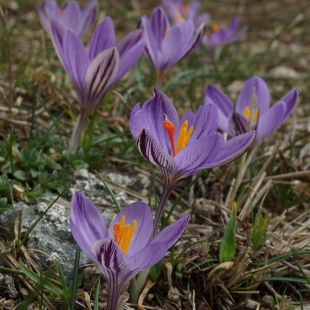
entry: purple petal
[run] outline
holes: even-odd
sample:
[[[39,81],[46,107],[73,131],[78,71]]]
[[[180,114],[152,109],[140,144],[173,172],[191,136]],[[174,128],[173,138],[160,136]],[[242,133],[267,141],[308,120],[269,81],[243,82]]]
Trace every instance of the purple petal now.
[[[152,42],[152,47],[153,51],[159,51],[161,48],[162,41],[165,35],[166,31],[166,30],[170,28],[169,22],[167,16],[161,7],[156,7],[153,11],[150,18],[150,26],[154,42]]]
[[[87,95],[85,96],[84,107],[86,109],[92,109],[101,99],[104,94],[107,90],[113,80],[118,68],[119,61],[119,57],[118,52],[116,48],[111,48],[99,53],[96,57],[91,63],[86,73],[85,80],[85,92]]]
[[[135,140],[136,138],[137,140],[137,135],[145,128],[144,121],[142,114],[142,111],[139,103],[137,104],[136,104],[131,113],[130,118],[129,125],[131,132],[131,133]]]
[[[129,274],[130,270],[130,265],[126,257],[123,252],[114,240],[108,238],[104,238],[96,241],[92,244],[91,248],[93,253],[100,265],[99,266],[102,271],[105,275],[109,283],[110,282],[115,283],[115,285],[123,281],[125,277]]]
[[[163,123],[166,117],[177,127],[179,122],[177,112],[174,106],[167,96],[162,92],[158,90],[154,90],[153,97],[145,102],[142,109],[143,120],[144,124],[144,128],[149,130],[154,138],[159,143],[162,148],[171,154],[171,145],[168,134]]]
[[[41,24],[45,31],[48,31],[46,32],[50,33],[50,19],[47,15],[46,11],[48,3],[48,1],[45,1],[47,2],[41,4],[38,11],[39,13],[39,17]],[[56,6],[56,10],[58,10],[57,5],[55,2],[51,2],[53,3],[51,4]]]
[[[194,20],[196,28],[198,28],[201,24],[205,24],[206,25],[209,21],[211,17],[211,15],[207,13],[206,13],[204,14],[203,14],[199,16]]]
[[[169,29],[171,30],[166,34],[166,35],[162,41],[161,49],[157,55],[158,59],[157,58],[158,65],[160,72],[165,72],[169,70],[176,62],[178,62],[181,56],[183,46],[182,43],[182,37],[183,35],[181,26],[179,24]]]
[[[66,61],[64,53],[64,43],[63,39],[64,35],[64,30],[57,21],[52,19],[50,22],[51,33],[51,37],[57,54],[60,61],[65,68],[66,68]]]
[[[252,131],[235,137],[226,142],[224,146],[213,160],[205,165],[205,168],[208,168],[221,166],[233,161],[239,157],[247,151],[252,145],[254,141],[256,136],[256,131]]]
[[[168,249],[172,247],[179,239],[185,230],[189,221],[190,217],[189,213],[184,215],[179,219],[163,229],[160,233],[155,236],[151,242],[150,245],[157,242],[162,242],[166,244],[167,248]]]
[[[199,171],[204,169],[205,164],[210,162],[216,157],[218,153],[224,145],[224,139],[222,135],[218,134],[213,134],[199,139],[188,145],[178,153],[174,158],[176,164],[178,168],[178,172],[177,177],[185,178],[193,174],[192,171]]]
[[[112,21],[110,17],[106,17],[97,27],[92,37],[89,47],[89,52],[88,50],[89,58],[92,60],[100,53],[105,50],[111,48],[115,46],[115,35],[114,26]]]
[[[193,20],[195,19],[199,12],[201,7],[201,5],[200,1],[196,0],[188,4],[188,17],[192,19]]]
[[[98,4],[97,0],[91,0],[90,2],[86,4],[82,11],[82,19],[80,29],[80,34],[79,32],[80,37],[87,33],[94,24],[97,16],[98,14]]]
[[[270,101],[270,96],[269,92],[268,87],[264,80],[259,77],[255,76],[247,80],[244,86],[239,95],[238,100],[236,106],[236,111],[242,114],[246,106],[250,107],[253,99],[253,90],[257,98],[256,106],[259,110],[260,114],[262,114],[269,109]]]
[[[143,35],[143,31],[139,29],[132,32],[125,36],[116,46],[119,52],[120,58],[120,62],[118,70],[113,82],[111,83],[113,84],[120,80],[134,65],[141,55],[145,47],[145,41]]]
[[[144,129],[140,134],[137,139],[137,145],[143,157],[159,168],[165,176],[173,177],[177,171],[177,167],[174,160],[159,144],[153,137],[149,130]]]
[[[64,40],[63,38],[64,46],[64,66],[66,70],[71,78],[77,90],[78,95],[82,102],[83,95],[84,80],[87,69],[90,63],[87,53],[82,42],[78,36],[70,30],[66,30],[64,34]]]
[[[113,225],[121,221],[122,217],[125,216],[125,225],[132,225],[134,219],[137,223],[137,227],[131,240],[129,249],[126,255],[130,256],[139,251],[147,245],[149,241],[152,232],[153,226],[153,222],[152,213],[149,206],[143,202],[136,202],[130,205],[129,205],[121,212],[115,217],[111,224],[109,228],[109,238],[114,239],[113,235],[114,229]]]
[[[195,33],[191,40],[191,41],[187,47],[187,48],[183,54],[181,59],[183,59],[193,52],[193,51],[197,49],[201,43],[204,36],[204,29],[205,25],[203,24],[201,24]]]
[[[157,62],[157,54],[158,50],[157,48],[157,44],[155,44],[155,39],[154,39],[150,23],[147,17],[143,16],[140,20],[138,24],[138,28],[143,30],[144,34],[145,44],[146,42],[145,50],[145,54],[148,59],[151,63],[154,69],[158,69]]]
[[[286,119],[290,114],[295,106],[296,103],[298,98],[298,91],[297,89],[293,89],[291,90],[278,101],[285,102],[286,105],[286,109],[284,118]]]
[[[188,120],[188,128],[193,127],[193,132],[190,138],[188,145],[189,145],[194,141],[201,138],[215,133],[218,125],[218,114],[216,106],[212,104],[204,104],[198,108],[197,112],[193,113],[192,111],[188,111],[182,118],[176,130],[176,141],[179,134],[179,131],[185,120]]]
[[[59,18],[59,19],[66,30],[71,30],[78,35],[80,35],[80,31],[81,23],[80,24],[81,18],[81,11],[79,6],[77,2],[76,1],[72,1],[67,4],[63,10],[63,16]]]
[[[249,122],[247,118],[240,114],[236,112],[232,112],[228,118],[228,127],[230,132],[233,133],[233,136],[237,136],[237,135],[245,133],[249,131]]]
[[[167,252],[168,249],[165,243],[161,242],[155,242],[153,243],[148,245],[143,249],[137,253],[127,258],[130,266],[131,271],[129,275],[128,275],[126,279],[127,281],[131,279],[141,271],[149,268],[157,263],[164,257]]]
[[[108,235],[108,233],[104,220],[99,211],[95,206],[84,194],[80,192],[76,192],[72,198],[72,202],[70,222],[71,231],[73,236],[85,254],[91,258],[91,254],[90,247],[93,242],[99,239],[106,238]]]
[[[282,101],[279,101],[274,105],[266,112],[259,117],[257,128],[257,136],[256,141],[257,143],[260,139],[264,139],[266,138],[270,135],[284,122],[285,118],[286,107],[286,103]]]
[[[232,102],[227,96],[227,95],[222,92],[219,90],[213,85],[208,85],[205,92],[206,96],[205,99],[205,103],[211,103],[215,105],[217,107],[218,111],[218,127],[223,131],[231,135],[232,135],[228,127],[228,118],[230,114],[234,111],[234,106]]]

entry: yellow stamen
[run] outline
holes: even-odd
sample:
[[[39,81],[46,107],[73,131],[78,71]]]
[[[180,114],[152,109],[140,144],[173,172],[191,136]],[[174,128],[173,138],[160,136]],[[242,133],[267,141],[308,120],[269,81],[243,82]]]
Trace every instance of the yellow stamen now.
[[[182,150],[187,144],[190,138],[193,131],[193,126],[190,127],[188,131],[187,132],[188,124],[188,120],[186,120],[181,127],[179,133],[177,144],[176,154]]]
[[[170,28],[166,28],[164,33],[164,37],[167,35],[170,30]]]
[[[214,23],[214,24],[211,25],[211,27],[214,32],[218,30],[220,27],[219,25]]]
[[[251,117],[251,112],[249,108],[249,106],[246,106],[243,111],[243,115],[248,119],[252,118]],[[257,108],[254,113],[253,120],[253,122],[257,122],[259,114],[259,110]]]
[[[136,220],[133,220],[132,225],[132,226],[129,224],[125,225],[125,215],[122,217],[120,222],[116,223],[113,225],[114,229],[113,234],[115,240],[125,254],[127,253],[131,242],[131,240],[136,230],[137,224]]]
[[[175,150],[174,138],[174,134],[175,124],[171,123],[167,118],[163,123],[168,134],[171,146],[172,154],[174,156],[184,148],[188,143],[194,128],[193,126],[190,127],[188,131],[187,132],[188,124],[188,120],[184,121],[179,131],[179,133],[177,143],[177,147]]]

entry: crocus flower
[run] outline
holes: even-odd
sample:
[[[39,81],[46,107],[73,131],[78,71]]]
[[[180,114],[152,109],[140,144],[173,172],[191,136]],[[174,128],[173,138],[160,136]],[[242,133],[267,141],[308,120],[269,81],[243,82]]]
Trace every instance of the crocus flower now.
[[[81,107],[79,124],[76,127],[71,143],[71,149],[77,149],[78,139],[87,120],[93,108],[102,98],[109,88],[122,78],[127,71],[133,66],[143,52],[145,46],[145,42],[142,30],[135,30],[124,37],[120,42],[116,44],[114,28],[111,18],[107,17],[99,24],[94,33],[87,51],[79,37],[73,31],[63,29],[57,21],[51,19],[51,32],[54,45],[59,58],[74,84]]]
[[[139,23],[138,27],[144,30],[146,42],[145,54],[151,63],[156,73],[156,87],[160,87],[163,79],[169,69],[175,64],[186,57],[198,47],[204,35],[204,26],[202,23],[195,33],[195,29],[194,22],[190,19],[184,21],[174,26],[170,27],[167,15],[161,7],[156,7],[152,13],[150,20],[145,16],[142,17]]]
[[[239,21],[238,17],[234,17],[231,22],[231,24],[227,27],[221,27],[216,24],[212,25],[213,32],[212,33],[209,37],[204,37],[203,43],[208,47],[216,48],[225,45],[230,44],[234,42],[239,40],[245,33],[247,30],[247,26],[245,26],[238,30],[237,28],[238,28]]]
[[[176,109],[166,95],[160,91],[154,89],[154,94],[152,98],[146,101],[141,110],[139,103],[134,108],[130,117],[130,129],[132,134],[143,157],[158,167],[162,172],[164,176],[164,187],[163,200],[168,197],[174,185],[179,179],[188,177],[202,170],[223,165],[236,159],[249,149],[255,138],[255,131],[240,135],[226,142],[221,134],[216,132],[218,124],[218,117],[217,108],[211,104],[205,104],[199,108],[196,114],[189,110],[180,121]],[[159,225],[164,207],[164,203],[158,207],[159,210],[155,217],[155,225]]]
[[[257,129],[256,143],[260,140],[268,137],[286,120],[292,111],[297,101],[298,95],[297,89],[292,89],[270,108],[270,96],[267,84],[260,77],[254,76],[247,80],[240,93],[236,105],[222,92],[213,85],[208,85],[206,89],[206,94],[205,103],[210,103],[215,105],[218,109],[219,119],[218,127],[231,136],[235,136],[248,131],[250,119],[252,119],[252,129]],[[257,99],[254,107],[252,107],[253,95],[254,93]]]
[[[189,214],[185,215],[161,231],[154,239],[150,240],[153,224],[152,213],[148,205],[142,202],[137,202],[128,206],[114,218],[108,229],[106,226],[104,220],[98,210],[90,200],[81,193],[78,192],[73,195],[72,202],[70,225],[71,231],[74,238],[82,250],[90,259],[94,261],[105,276],[108,284],[108,293],[107,310],[113,310],[118,309],[117,304],[120,296],[124,291],[126,284],[141,271],[149,268],[161,260],[165,255],[168,249],[176,243],[184,231],[189,220]]]
[[[182,3],[182,0],[163,0],[161,5],[164,9],[171,21],[176,24],[182,22],[187,19],[191,19],[194,21],[195,27],[199,27],[202,23],[206,23],[208,22],[210,18],[210,14],[205,13],[199,16],[198,15],[201,5],[200,1],[196,0],[195,0],[191,2],[187,5]]]
[[[76,1],[72,1],[60,8],[58,6],[55,0],[45,0],[45,3],[41,4],[39,8],[39,16],[42,27],[49,33],[51,33],[50,22],[52,19],[57,21],[64,29],[69,29],[81,37],[91,29],[95,22],[98,14],[98,5],[97,0],[91,0],[82,10]]]

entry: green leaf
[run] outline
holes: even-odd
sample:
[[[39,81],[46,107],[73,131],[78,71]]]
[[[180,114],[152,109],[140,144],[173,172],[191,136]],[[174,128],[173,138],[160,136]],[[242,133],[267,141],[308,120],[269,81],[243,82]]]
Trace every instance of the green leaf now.
[[[61,291],[55,286],[48,281],[47,278],[41,276],[37,274],[21,263],[20,266],[22,272],[30,279],[36,283],[40,283],[44,286],[43,287],[47,289],[54,294],[59,297],[61,297]]]
[[[20,180],[27,181],[31,179],[31,177],[24,171],[20,170],[16,170],[13,175],[14,175],[14,177]]]
[[[236,241],[235,234],[236,236],[237,213],[237,209],[235,201],[232,208],[232,210],[231,215],[226,228],[223,238],[220,250],[220,254],[219,257],[220,263],[232,261],[234,260],[234,257],[236,245]]]
[[[263,239],[265,234],[268,222],[268,214],[266,214],[264,218],[263,218],[257,214],[256,214],[252,232],[252,240],[253,250],[256,251],[259,247],[259,246]]]

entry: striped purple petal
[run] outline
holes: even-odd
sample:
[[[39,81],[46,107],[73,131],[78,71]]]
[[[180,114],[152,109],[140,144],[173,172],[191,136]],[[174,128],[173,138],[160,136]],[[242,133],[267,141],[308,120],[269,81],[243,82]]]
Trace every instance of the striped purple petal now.
[[[149,130],[145,129],[138,135],[136,142],[139,149],[143,157],[159,168],[165,176],[173,177],[177,173],[178,169],[173,158],[168,154],[166,150],[164,150],[152,135]]]
[[[232,134],[232,136],[237,136],[237,135],[245,133],[249,131],[249,123],[248,119],[241,114],[237,112],[231,112],[231,113],[228,118],[228,124],[229,132],[233,133]]]
[[[86,72],[84,85],[85,95],[84,101],[82,104],[85,109],[92,109],[99,101],[107,90],[113,80],[116,73],[118,69],[119,61],[119,56],[118,52],[116,48],[110,48],[98,54],[94,60],[90,64]]]

